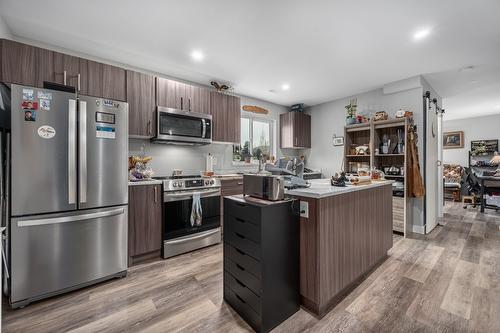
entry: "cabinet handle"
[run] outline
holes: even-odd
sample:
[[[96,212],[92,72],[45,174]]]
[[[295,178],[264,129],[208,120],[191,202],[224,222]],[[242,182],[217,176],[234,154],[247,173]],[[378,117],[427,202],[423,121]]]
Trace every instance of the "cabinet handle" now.
[[[80,72],[77,76],[77,79],[78,83],[77,81],[78,91],[82,90],[81,89],[81,77]]]
[[[157,188],[158,187],[154,186],[154,202],[157,203]]]
[[[183,97],[181,97],[181,108],[180,108],[182,111],[183,107]]]
[[[191,111],[190,97],[189,99],[188,97],[188,110]]]
[[[150,134],[151,134],[151,120],[148,120],[147,127],[147,133]]]
[[[243,185],[245,183],[241,182],[238,182],[237,185]]]
[[[66,85],[67,85],[67,72],[65,69],[63,72],[63,84]]]

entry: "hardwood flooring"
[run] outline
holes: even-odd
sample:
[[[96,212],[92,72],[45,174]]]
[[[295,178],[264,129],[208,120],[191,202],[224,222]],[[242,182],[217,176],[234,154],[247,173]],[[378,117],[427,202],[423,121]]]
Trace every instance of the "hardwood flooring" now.
[[[458,204],[447,204],[442,224],[427,236],[413,235],[406,239],[395,235],[393,248],[389,252],[389,258],[337,306],[320,320],[302,309],[273,331],[276,332],[500,332],[500,214],[490,210],[483,214],[472,208],[465,210]],[[132,268],[126,278],[112,281],[32,304],[23,309],[12,311],[4,303],[3,332],[246,332],[251,330],[222,299],[222,246],[215,246],[167,260],[145,264]]]

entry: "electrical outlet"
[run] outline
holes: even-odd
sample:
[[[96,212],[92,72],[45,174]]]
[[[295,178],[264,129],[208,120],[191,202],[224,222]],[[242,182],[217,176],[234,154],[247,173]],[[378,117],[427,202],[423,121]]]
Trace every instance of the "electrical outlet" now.
[[[309,216],[308,206],[308,202],[306,201],[300,201],[300,217],[308,218]]]

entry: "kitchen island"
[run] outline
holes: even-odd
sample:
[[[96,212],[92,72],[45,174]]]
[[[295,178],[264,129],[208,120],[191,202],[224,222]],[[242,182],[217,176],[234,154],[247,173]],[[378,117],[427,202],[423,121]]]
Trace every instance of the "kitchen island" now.
[[[386,259],[388,250],[392,247],[392,181],[377,181],[370,184],[341,187],[331,187],[328,179],[311,180],[311,188],[289,190],[285,192],[301,201],[300,236],[300,292],[302,305],[311,312],[321,317],[337,304],[371,271]]]

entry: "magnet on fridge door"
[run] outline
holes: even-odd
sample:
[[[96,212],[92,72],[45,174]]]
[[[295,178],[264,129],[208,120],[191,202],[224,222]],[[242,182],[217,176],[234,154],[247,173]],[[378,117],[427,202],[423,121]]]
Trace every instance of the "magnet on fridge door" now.
[[[25,110],[37,110],[38,108],[38,102],[34,101],[23,101],[21,105],[22,109]]]
[[[48,99],[40,99],[40,110],[45,111],[49,111],[50,109],[50,102],[52,102]]]
[[[37,98],[40,99],[45,99],[52,100],[52,93],[40,91],[38,91],[37,94]]]
[[[56,132],[54,128],[50,126],[46,125],[43,125],[38,128],[37,132],[40,137],[45,139],[49,139],[53,138],[56,134]]]
[[[25,110],[24,113],[24,117],[25,121],[36,121],[36,111],[32,110]]]
[[[114,127],[104,126],[97,126],[96,129],[96,137],[99,138],[111,139],[115,139],[116,136],[115,129]]]
[[[32,89],[23,89],[22,94],[23,100],[29,101],[33,101],[34,99],[34,90]]]

